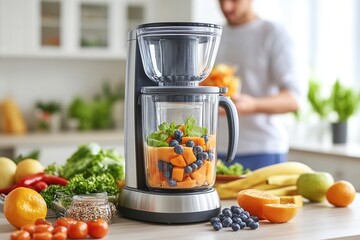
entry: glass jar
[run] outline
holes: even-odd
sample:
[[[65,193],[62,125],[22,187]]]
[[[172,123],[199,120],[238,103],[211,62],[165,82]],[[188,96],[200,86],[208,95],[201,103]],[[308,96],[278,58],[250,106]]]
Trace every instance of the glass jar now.
[[[112,220],[116,213],[116,208],[114,204],[108,201],[107,193],[96,193],[93,194],[76,195],[72,197],[72,201],[70,205],[65,212],[65,217],[71,217],[77,220],[80,220],[85,222],[99,218],[101,218],[110,224]]]

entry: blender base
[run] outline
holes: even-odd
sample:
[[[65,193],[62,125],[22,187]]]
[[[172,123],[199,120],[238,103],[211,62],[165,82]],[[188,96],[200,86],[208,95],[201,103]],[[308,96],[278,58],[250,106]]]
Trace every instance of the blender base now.
[[[219,215],[221,208],[220,200],[217,192],[213,188],[206,190],[197,192],[177,193],[167,193],[141,190],[124,186],[120,198],[118,210],[122,216],[134,219],[151,222],[164,223],[186,223],[208,221],[213,217]]]

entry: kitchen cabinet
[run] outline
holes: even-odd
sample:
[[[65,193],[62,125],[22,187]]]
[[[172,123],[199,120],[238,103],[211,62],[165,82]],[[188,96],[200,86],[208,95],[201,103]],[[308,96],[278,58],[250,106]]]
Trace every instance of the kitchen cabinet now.
[[[141,0],[137,0],[133,1],[129,0],[0,0],[0,58],[15,57],[84,58],[125,59],[127,35],[128,30],[141,23],[147,22],[152,20],[151,12],[153,8],[149,1]]]

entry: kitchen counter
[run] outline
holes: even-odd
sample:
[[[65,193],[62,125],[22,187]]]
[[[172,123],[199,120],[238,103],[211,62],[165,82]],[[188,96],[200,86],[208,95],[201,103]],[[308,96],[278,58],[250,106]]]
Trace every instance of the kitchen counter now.
[[[260,227],[256,230],[240,230],[236,233],[229,228],[222,229],[218,232],[214,231],[209,222],[205,222],[193,224],[179,224],[175,225],[157,224],[138,221],[117,217],[110,226],[109,233],[105,239],[111,240],[124,239],[188,239],[204,240],[219,239],[292,239],[349,239],[360,239],[360,194],[358,193],[354,202],[348,208],[335,208],[326,203],[305,203],[304,207],[300,209],[298,214],[291,222],[280,224],[271,224],[265,221],[261,222]],[[10,239],[10,233],[15,230],[5,219],[3,213],[0,213],[0,239]],[[235,200],[222,201],[222,207],[229,207],[234,204],[237,204]]]

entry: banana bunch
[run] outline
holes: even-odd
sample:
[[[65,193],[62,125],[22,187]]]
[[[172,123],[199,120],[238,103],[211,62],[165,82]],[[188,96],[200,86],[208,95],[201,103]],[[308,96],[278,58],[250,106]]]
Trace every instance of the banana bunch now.
[[[256,189],[264,191],[279,196],[288,196],[297,194],[296,182],[299,176],[303,173],[308,173],[313,171],[310,167],[302,163],[298,162],[284,162],[260,168],[251,172],[244,178],[236,180],[226,183],[216,185],[215,187],[221,199],[236,198],[239,191],[246,189]]]

